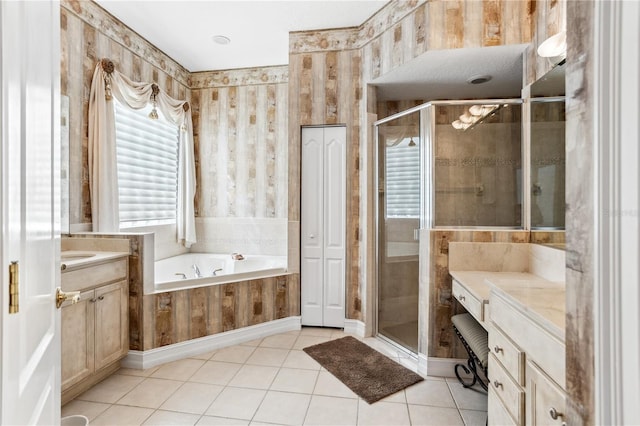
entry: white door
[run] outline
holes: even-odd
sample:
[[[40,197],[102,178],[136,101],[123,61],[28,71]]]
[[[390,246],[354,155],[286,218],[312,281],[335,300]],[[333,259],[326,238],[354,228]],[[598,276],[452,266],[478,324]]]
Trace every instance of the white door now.
[[[301,303],[302,325],[343,327],[345,316],[345,261],[346,217],[346,127],[324,127],[302,128],[301,236]]]
[[[60,281],[59,262],[59,163],[59,4],[55,2],[1,2],[0,6],[0,40],[1,44],[0,77],[0,115],[2,147],[1,151],[0,220],[2,228],[2,241],[0,248],[2,287],[0,294],[2,335],[1,341],[2,370],[0,424],[57,424],[60,420],[60,315],[55,306],[55,289]],[[9,314],[9,266],[12,261],[18,261],[19,283],[18,312]]]

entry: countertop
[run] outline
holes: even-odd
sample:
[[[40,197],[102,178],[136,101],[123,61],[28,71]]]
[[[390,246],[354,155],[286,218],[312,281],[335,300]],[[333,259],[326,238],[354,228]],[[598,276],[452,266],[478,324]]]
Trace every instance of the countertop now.
[[[61,252],[61,267],[62,273],[68,272],[115,259],[128,256],[129,252],[96,251],[82,250],[66,250]]]
[[[528,272],[499,272],[477,271],[450,271],[451,276],[462,285],[477,298],[484,303],[488,303],[492,291],[506,299],[537,323],[559,338],[564,341],[565,335],[565,283],[550,281]]]

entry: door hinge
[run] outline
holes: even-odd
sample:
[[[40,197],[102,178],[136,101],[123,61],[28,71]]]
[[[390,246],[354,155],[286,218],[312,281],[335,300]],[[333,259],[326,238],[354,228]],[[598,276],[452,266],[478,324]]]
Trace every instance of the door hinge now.
[[[17,261],[12,261],[9,267],[9,314],[18,313],[19,309],[19,266]]]

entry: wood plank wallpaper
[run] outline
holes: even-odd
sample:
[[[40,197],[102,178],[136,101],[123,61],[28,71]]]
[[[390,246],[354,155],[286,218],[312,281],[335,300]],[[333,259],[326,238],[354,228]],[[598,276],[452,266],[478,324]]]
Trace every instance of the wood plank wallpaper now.
[[[567,12],[567,0],[549,0],[534,2],[532,11],[535,15],[535,22],[534,31],[531,44],[524,53],[523,88],[539,79],[552,69],[555,63],[548,58],[544,58],[537,55],[537,49],[540,44],[549,37],[556,34],[562,30],[566,30]]]
[[[192,95],[196,157],[196,215],[200,217],[234,217],[287,218],[287,193],[288,175],[287,148],[288,70],[286,66],[249,69],[199,73],[192,74]]]
[[[595,377],[596,359],[595,326],[594,300],[600,287],[604,285],[594,267],[599,241],[594,234],[592,225],[601,213],[599,204],[593,198],[596,182],[601,181],[596,175],[593,165],[598,155],[598,146],[602,143],[598,124],[594,122],[594,110],[600,104],[594,76],[595,71],[599,66],[594,49],[597,44],[597,23],[596,6],[590,2],[569,1],[567,7],[567,28],[573,29],[568,35],[568,45],[566,75],[566,136],[567,140],[566,195],[567,210],[566,217],[567,266],[566,272],[566,389],[568,394],[566,423],[573,425],[590,425],[598,422],[595,400],[597,391]]]
[[[102,58],[107,57],[113,60],[118,70],[135,81],[153,81],[175,98],[190,100],[190,90],[188,86],[188,71],[136,34],[94,3],[87,1],[62,0],[60,9],[61,29],[61,94],[69,96],[70,162],[70,224],[91,223],[91,212],[88,175],[88,109],[91,81],[96,63]]]
[[[148,350],[193,339],[212,335],[291,316],[300,316],[300,286],[298,273],[280,276],[157,294],[144,296],[143,313],[145,332],[142,339],[143,343],[139,350]]]
[[[399,67],[428,50],[454,48],[491,46],[530,42],[533,31],[535,0],[518,2],[494,0],[480,2],[470,1],[413,1],[392,1],[361,26],[357,28],[290,33],[289,125],[289,220],[299,221],[300,167],[300,125],[345,123],[348,135],[347,172],[350,198],[347,208],[348,228],[347,251],[351,256],[348,260],[347,291],[347,318],[360,320],[371,317],[363,313],[362,300],[374,294],[364,294],[366,288],[372,288],[371,278],[362,273],[364,258],[372,253],[361,242],[365,231],[369,242],[374,231],[365,227],[362,215],[373,211],[373,206],[359,200],[374,200],[366,191],[374,190],[360,183],[372,182],[372,168],[367,168],[368,175],[361,175],[362,164],[367,164],[373,152],[362,140],[369,140],[370,128],[360,129],[366,125],[369,113],[377,113],[378,105],[367,85],[374,79]],[[337,114],[333,114],[335,95],[338,95]],[[447,335],[447,343],[453,344]],[[428,349],[420,348],[423,353]]]

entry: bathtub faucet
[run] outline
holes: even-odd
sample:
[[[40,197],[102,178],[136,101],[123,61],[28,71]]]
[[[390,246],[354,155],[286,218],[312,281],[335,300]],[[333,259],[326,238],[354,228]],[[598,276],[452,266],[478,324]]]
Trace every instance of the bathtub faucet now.
[[[223,271],[223,269],[221,268],[214,268],[212,272],[212,276],[216,276],[218,271]]]
[[[193,264],[192,267],[193,271],[194,270],[196,278],[201,278],[202,276],[202,275],[197,265],[198,264]]]
[[[235,260],[244,260],[244,256],[242,254],[233,252],[231,255],[232,259]]]

